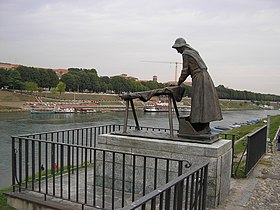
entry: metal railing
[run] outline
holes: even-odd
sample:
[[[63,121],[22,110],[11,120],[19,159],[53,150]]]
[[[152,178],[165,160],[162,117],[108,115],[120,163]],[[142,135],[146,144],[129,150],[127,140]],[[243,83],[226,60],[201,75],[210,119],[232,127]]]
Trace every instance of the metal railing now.
[[[68,130],[39,133],[17,136],[12,136],[12,181],[13,191],[19,191],[28,190],[40,193],[45,195],[45,199],[49,196],[71,201],[85,206],[90,206],[109,209],[121,208],[132,209],[131,203],[136,202],[142,207],[152,202],[151,209],[157,208],[164,205],[169,206],[173,203],[173,208],[180,209],[181,204],[189,208],[186,209],[205,209],[208,164],[196,165],[192,166],[188,161],[115,151],[111,150],[96,148],[97,136],[100,134],[120,130],[122,126],[116,125],[105,125],[103,126],[91,127]],[[149,127],[143,127],[140,129],[154,129]],[[131,130],[135,126],[129,126]],[[167,133],[169,129],[164,129]]]
[[[267,125],[265,125],[254,132],[248,135],[247,148],[246,162],[245,169],[245,175],[248,176],[258,162],[266,152],[267,140]]]
[[[140,207],[143,209],[179,209],[177,210],[186,209],[206,209],[206,202],[207,182],[208,168],[208,164],[204,164],[196,168],[189,172],[185,173],[141,198],[130,205],[123,208],[125,210],[136,209]]]
[[[236,176],[238,171],[240,171],[241,175],[245,177],[247,177],[252,171],[262,157],[266,152],[267,140],[267,125],[263,126],[252,133],[248,134],[246,142],[244,143],[245,147],[243,151],[235,168],[234,175]],[[244,160],[245,157],[245,162]]]
[[[19,137],[24,137],[37,139],[54,142],[64,143],[84,146],[95,147],[97,143],[98,135],[103,134],[109,133],[117,131],[121,131],[124,127],[124,125],[114,124],[108,124],[110,125],[105,125],[85,127],[82,128],[68,129],[37,133],[27,134],[16,136]],[[166,132],[164,133],[170,132],[170,129],[164,128],[157,128],[146,126],[141,126],[140,125],[139,130],[148,131],[155,131]],[[127,128],[129,130],[136,130],[136,126],[132,125],[128,125]],[[173,131],[178,132],[178,129]]]

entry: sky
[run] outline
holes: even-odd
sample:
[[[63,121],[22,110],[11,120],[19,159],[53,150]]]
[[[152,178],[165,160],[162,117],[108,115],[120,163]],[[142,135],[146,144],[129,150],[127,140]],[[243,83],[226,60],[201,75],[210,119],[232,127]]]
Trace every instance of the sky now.
[[[143,80],[150,80],[156,74],[159,82],[174,81],[176,65],[173,63],[182,61],[181,55],[171,48],[176,38],[183,37],[194,48],[198,51],[208,67],[209,72],[216,86],[221,85],[233,89],[280,95],[280,76],[279,72],[280,60],[280,0],[143,0],[0,0],[0,62],[13,63],[29,66],[48,68],[67,68],[74,67],[91,69],[95,68],[100,76],[110,76],[125,73]],[[178,78],[181,68],[178,64]]]

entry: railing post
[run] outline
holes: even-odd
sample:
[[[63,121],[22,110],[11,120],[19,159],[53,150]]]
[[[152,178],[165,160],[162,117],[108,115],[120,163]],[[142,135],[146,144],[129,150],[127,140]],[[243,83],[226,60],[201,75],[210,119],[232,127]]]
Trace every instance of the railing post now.
[[[177,193],[177,203],[176,201],[177,205],[177,210],[181,210],[183,205],[183,192],[184,184],[184,180],[180,182],[175,186],[175,192],[173,193]],[[179,163],[178,171],[178,175],[179,177],[182,173],[183,163],[181,160]]]
[[[267,140],[266,145],[266,150],[264,151],[269,152],[269,147],[270,149],[269,145],[270,147],[270,137],[269,133],[270,129],[270,115],[267,115],[267,129],[266,138],[267,136],[266,142]]]
[[[231,163],[232,161],[231,166],[231,175],[233,175],[233,170],[234,156],[235,148],[234,150],[235,144],[235,135],[232,135],[232,159]]]
[[[15,139],[16,138],[12,137],[12,180],[13,192],[15,192],[15,188],[16,176],[16,154],[15,143]]]
[[[25,186],[26,190],[28,188],[29,174],[29,141],[27,138],[25,141]]]
[[[172,99],[170,95],[168,95],[168,111],[169,119],[170,133],[170,137],[173,138],[174,136],[173,127],[173,123],[172,108]]]
[[[129,107],[129,100],[126,100],[126,111],[125,115],[124,124],[123,133],[127,133],[127,127],[128,121]]]
[[[203,180],[203,189],[202,204],[202,210],[205,210],[206,208],[207,191],[207,183],[208,179],[207,181],[208,171],[208,163],[204,168],[204,174],[202,182]]]

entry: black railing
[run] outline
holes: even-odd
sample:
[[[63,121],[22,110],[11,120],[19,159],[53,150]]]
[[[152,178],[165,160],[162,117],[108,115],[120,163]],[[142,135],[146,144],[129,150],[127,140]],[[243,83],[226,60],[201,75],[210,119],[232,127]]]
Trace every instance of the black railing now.
[[[246,141],[243,143],[245,147],[240,157],[238,157],[239,159],[238,163],[236,165],[234,173],[234,176],[240,176],[247,177],[252,171],[262,157],[266,152],[267,140],[267,125],[265,125],[252,133],[248,134]]]
[[[207,188],[207,184],[208,164],[205,164],[196,168],[191,171],[185,173],[164,185],[160,187],[136,201],[122,209],[126,210],[135,209],[141,207],[141,209],[179,209],[177,210],[186,209],[204,209],[206,208],[205,204]]]
[[[191,165],[188,161],[137,154],[101,149],[95,147],[98,134],[120,130],[122,126],[114,125],[104,125],[106,126],[91,127],[69,130],[24,135],[12,137],[12,148],[13,152],[12,161],[12,179],[13,191],[31,190],[45,195],[45,199],[49,196],[67,200],[84,205],[109,209],[121,208],[131,205],[132,202],[136,202],[143,207],[150,202],[152,202],[151,207],[164,205],[167,206],[172,204],[177,210],[182,204],[190,209],[205,209],[207,174],[207,170],[208,164],[198,165]],[[142,129],[153,129],[148,127],[142,127]],[[162,192],[155,196],[159,190]],[[135,126],[129,126],[132,130]],[[143,196],[148,200],[143,200]]]
[[[28,134],[17,136],[18,137],[24,137],[37,139],[54,142],[64,143],[83,146],[96,147],[98,136],[98,135],[118,131],[122,131],[124,126],[123,125],[115,124],[109,124],[111,125],[106,125],[86,127],[73,129],[68,129],[53,131],[36,133]],[[166,128],[157,128],[146,126],[140,126],[139,129],[142,130],[147,131],[151,131],[170,132],[170,130]],[[132,130],[136,130],[136,126],[129,125],[128,124],[127,129]],[[176,133],[179,130],[175,130]]]
[[[267,125],[265,125],[249,135],[248,134],[247,151],[246,160],[245,171],[245,175],[248,176],[258,162],[266,152],[267,140]]]

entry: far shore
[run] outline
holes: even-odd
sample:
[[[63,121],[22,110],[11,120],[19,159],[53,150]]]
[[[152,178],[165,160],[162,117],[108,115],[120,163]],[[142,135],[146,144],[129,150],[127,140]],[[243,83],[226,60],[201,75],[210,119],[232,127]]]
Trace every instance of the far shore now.
[[[72,107],[68,105],[71,104],[74,109],[80,106],[89,107],[101,112],[106,111],[125,111],[125,105],[124,101],[120,100],[119,95],[115,94],[109,94],[87,93],[67,93],[60,95],[55,95],[48,93],[41,93],[40,97],[36,94],[24,94],[16,92],[6,91],[0,91],[0,113],[7,112],[30,112],[33,107],[29,104],[41,104],[42,107],[45,104],[55,103],[59,105],[62,104],[68,104],[65,106]],[[220,99],[220,103],[222,111],[229,111],[252,110],[259,110],[263,109],[256,103],[251,101],[233,100]],[[190,107],[191,103],[191,99],[187,97],[184,97],[181,102],[177,103],[177,107]],[[145,103],[141,101],[137,100],[134,103],[134,105],[137,110],[143,110]],[[154,100],[147,102],[150,103],[154,103],[160,100],[156,97]],[[278,105],[275,109],[279,109],[279,102]]]
[[[25,102],[0,102],[0,113],[20,112],[30,112],[31,108],[25,105]],[[96,104],[95,109],[102,112],[103,111],[125,111],[125,106],[119,105],[106,105],[108,106],[101,105],[97,105]],[[251,108],[249,109],[245,107],[243,108],[238,108],[222,107],[222,111],[231,111],[250,110],[260,110],[259,108],[253,109]],[[143,106],[138,106],[135,106],[136,110],[143,110]]]

